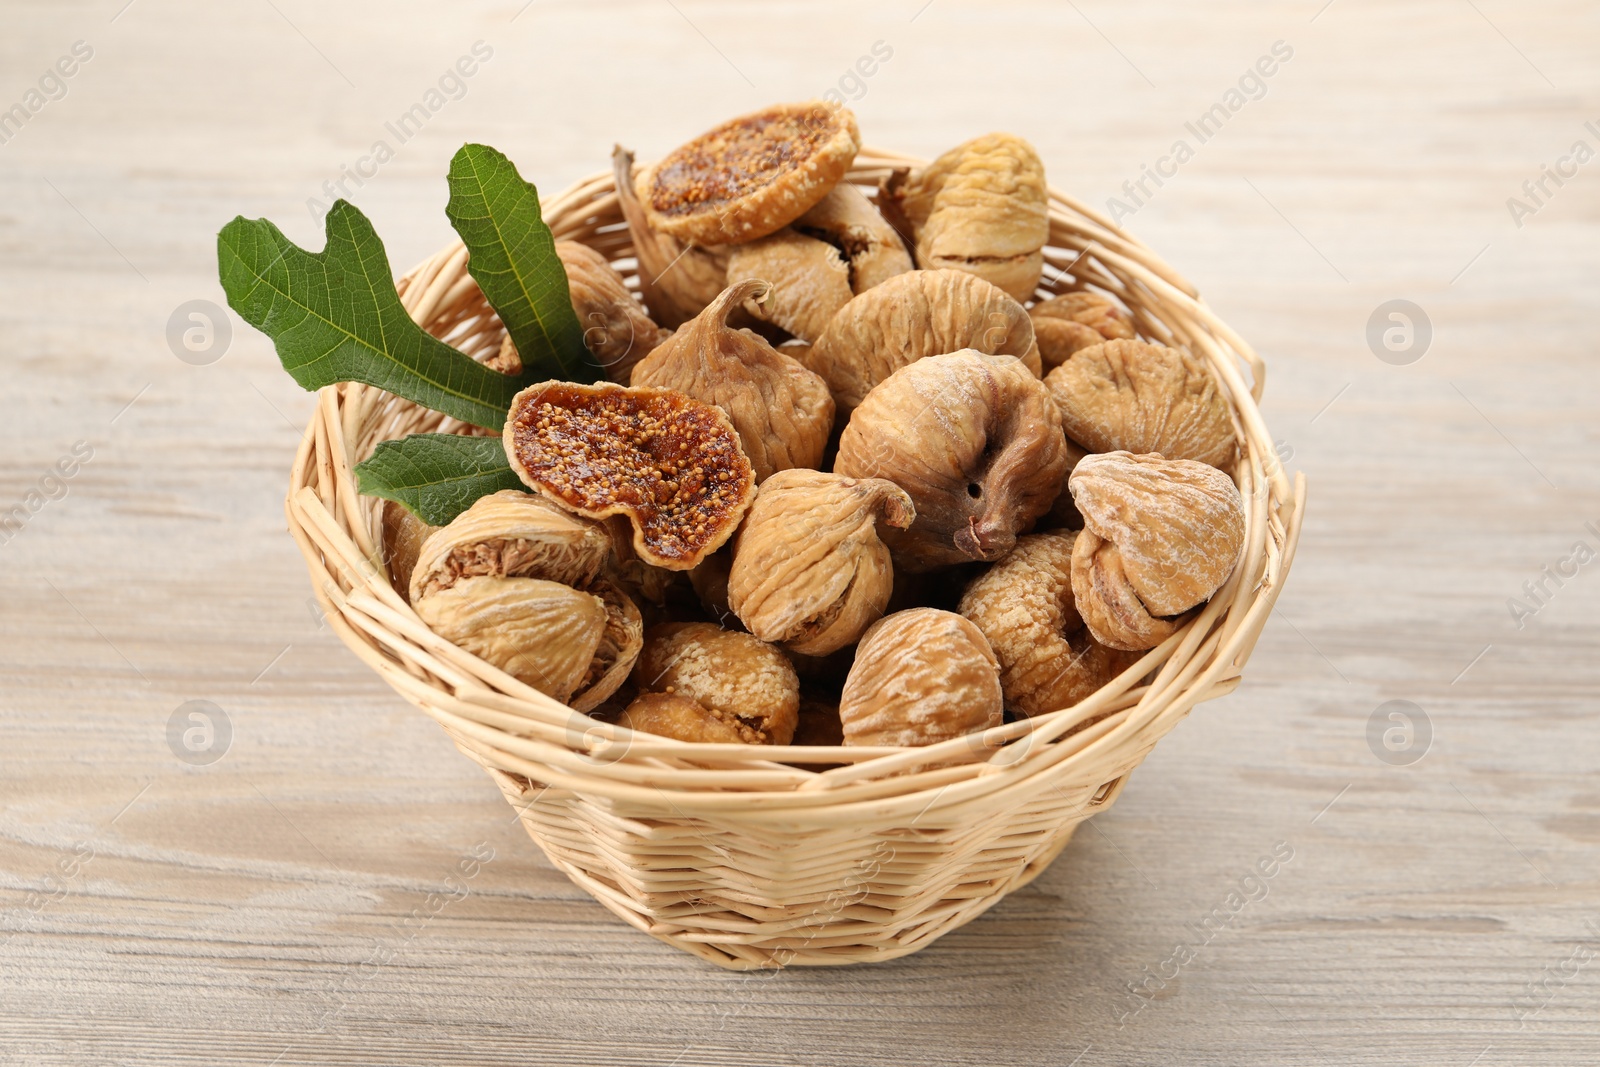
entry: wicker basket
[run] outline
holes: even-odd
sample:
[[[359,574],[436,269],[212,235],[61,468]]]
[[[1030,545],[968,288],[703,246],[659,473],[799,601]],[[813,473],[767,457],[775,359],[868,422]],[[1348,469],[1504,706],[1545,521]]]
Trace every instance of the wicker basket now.
[[[1111,804],[1148,751],[1198,702],[1231,693],[1287,576],[1304,514],[1304,477],[1286,478],[1256,404],[1263,385],[1263,363],[1167,265],[1090,209],[1053,189],[1045,288],[1056,293],[1092,285],[1124,302],[1144,337],[1187,348],[1204,358],[1233,404],[1248,528],[1241,564],[1200,615],[1106,688],[1074,707],[925,748],[782,748],[683,743],[619,729],[576,713],[431,633],[391,586],[383,561],[380,501],[358,495],[351,469],[380,442],[414,432],[461,429],[460,424],[368,386],[324,388],[294,465],[286,512],[329,620],[346,644],[400,693],[444,727],[460,749],[484,766],[553,864],[620,917],[649,934],[718,965],[735,969],[887,960],[919,950],[1033,879],[1061,852],[1079,822]],[[504,330],[466,269],[466,251],[458,242],[415,268],[397,283],[405,306],[422,326],[477,358],[498,350]],[[635,284],[631,245],[609,172],[582,182],[545,203],[545,215],[557,238],[584,241],[604,254]],[[891,168],[918,160],[868,149],[857,158],[849,179],[870,186]]]

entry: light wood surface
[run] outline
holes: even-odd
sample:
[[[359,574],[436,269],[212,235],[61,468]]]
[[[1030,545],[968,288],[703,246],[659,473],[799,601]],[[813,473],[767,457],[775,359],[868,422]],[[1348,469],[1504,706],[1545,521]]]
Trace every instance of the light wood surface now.
[[[1555,583],[1540,572],[1600,540],[1595,342],[1599,160],[1585,163],[1517,226],[1505,202],[1582,140],[1600,150],[1600,13],[1576,2],[1080,4],[639,2],[352,5],[101,0],[7,5],[0,41],[0,108],[10,108],[80,39],[94,54],[0,151],[0,514],[21,503],[78,440],[94,453],[0,550],[0,1063],[943,1064],[1575,1064],[1600,1062],[1600,789],[1596,782],[1600,560]],[[443,169],[464,139],[498,145],[547,191],[603,166],[618,139],[648,159],[721,118],[767,102],[822,94],[880,40],[891,50],[854,104],[869,140],[926,155],[994,127],[1029,136],[1058,184],[1098,206],[1185,137],[1196,151],[1125,224],[1174,263],[1269,360],[1264,412],[1313,492],[1296,572],[1238,693],[1201,708],[1156,749],[1113,809],[1081,830],[1049,872],[925,952],[887,965],[738,976],[715,970],[623,926],[544,862],[486,776],[346,652],[314,615],[300,556],[283,530],[281,490],[312,401],[279,370],[268,342],[238,322],[222,359],[196,367],[168,349],[167,319],[186,300],[216,301],[214,232],[235,213],[272,218],[303,245],[322,243],[305,202],[386,138],[397,151],[351,198],[374,219],[398,271],[448,241]],[[1364,337],[1374,308],[1400,297],[1426,309],[1433,343],[1412,365],[1380,362]],[[1421,761],[1392,766],[1368,747],[1369,717],[1396,698],[1421,706],[1433,735]],[[184,763],[168,744],[168,718],[191,699],[224,709],[233,739],[217,763]],[[481,39],[494,53],[405,145],[384,130]],[[1294,52],[1205,144],[1185,130],[1281,39]],[[1293,853],[1219,931],[1231,890],[1281,842]],[[1542,579],[1549,595],[1519,629],[1506,602]]]

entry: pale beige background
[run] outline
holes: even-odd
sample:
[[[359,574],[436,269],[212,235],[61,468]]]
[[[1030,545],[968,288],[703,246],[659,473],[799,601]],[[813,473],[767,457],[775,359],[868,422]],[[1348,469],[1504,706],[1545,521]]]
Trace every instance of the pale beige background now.
[[[1600,740],[1595,723],[1600,562],[1582,568],[1519,630],[1505,603],[1599,524],[1596,161],[1515,227],[1505,201],[1600,122],[1600,16],[1592,4],[1485,0],[1181,3],[739,3],[702,0],[360,5],[291,0],[6,1],[0,11],[0,107],[12,105],[78,39],[95,55],[0,154],[0,511],[15,505],[79,439],[95,456],[0,552],[0,1063],[945,1064],[1571,1064],[1600,1061]],[[305,205],[479,39],[494,56],[353,199],[374,219],[399,270],[448,241],[443,170],[464,139],[499,145],[547,192],[604,166],[614,140],[650,157],[741,109],[823,93],[880,40],[893,50],[855,105],[870,142],[926,155],[995,127],[1031,137],[1056,183],[1101,205],[1281,39],[1294,55],[1127,225],[1185,273],[1270,362],[1265,414],[1313,490],[1299,563],[1238,693],[1197,710],[1039,881],[924,953],[888,965],[746,977],[715,971],[620,924],[545,864],[485,776],[319,627],[280,507],[286,471],[312,401],[280,371],[267,341],[238,322],[225,357],[192,367],[169,351],[164,324],[184,300],[219,301],[213,234],[234,213],[270,217],[313,248],[322,242]],[[1118,1027],[1140,982],[1278,841],[1295,850],[1266,893]],[[1432,347],[1409,367],[1380,363],[1363,338],[1369,313],[1392,297],[1417,301],[1433,322]],[[1389,699],[1416,701],[1432,725],[1431,751],[1412,766],[1385,765],[1367,745],[1368,717]],[[220,763],[190,767],[168,749],[167,718],[193,698],[225,708],[234,738]],[[399,924],[480,843],[495,853],[461,899],[419,928]]]

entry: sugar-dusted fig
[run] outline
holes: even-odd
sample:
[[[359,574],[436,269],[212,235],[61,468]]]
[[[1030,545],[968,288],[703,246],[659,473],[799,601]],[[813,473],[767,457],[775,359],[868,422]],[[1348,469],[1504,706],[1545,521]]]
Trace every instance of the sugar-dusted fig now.
[[[424,522],[403,505],[386,499],[382,504],[382,521],[384,554],[393,587],[398,594],[409,600],[411,577],[422,545],[438,528]]]
[[[929,745],[1000,725],[1004,716],[998,660],[979,628],[960,615],[930,608],[916,608],[889,615],[875,623],[862,638],[842,695],[839,709],[845,745]]]
[[[1044,368],[1048,372],[1061,364],[1075,352],[1110,340],[1132,339],[1137,335],[1128,314],[1108,298],[1096,292],[1085,290],[1067,293],[1041,302],[1029,308]]]
[[[861,145],[853,112],[818,101],[776,106],[732,119],[688,142],[639,173],[634,186],[652,229],[700,245],[746,242],[770,234],[795,220],[824,197],[846,173]]]
[[[1229,403],[1202,361],[1186,351],[1135,340],[1113,340],[1075,352],[1044,379],[1059,409],[1066,434],[1092,452],[1158,453],[1168,459],[1194,460],[1221,468],[1230,467],[1235,457],[1235,441]]]
[[[813,207],[791,224],[792,230],[825,242],[839,250],[848,270],[850,290],[859,295],[894,276],[914,269],[911,257],[901,237],[859,187],[842,181]]]
[[[1243,547],[1246,520],[1242,496],[1232,480],[1216,468],[1200,462],[1118,451],[1090,456],[1079,462],[1068,483],[1086,526],[1073,547],[1072,582],[1076,607],[1094,638],[1115,649],[1140,650],[1153,647],[1177,630],[1183,614],[1209,599],[1227,580]]]
[[[1017,358],[965,351],[924,358],[897,371],[868,394],[842,433],[834,472],[857,478],[886,478],[907,492],[916,508],[916,519],[909,529],[882,531],[898,565],[915,572],[975,560],[995,561],[1011,550],[1017,534],[1047,512],[1063,486],[1069,456],[1058,413],[1044,386]]]
[[[638,262],[641,294],[654,320],[667,328],[674,328],[694,317],[722,291],[726,283],[728,250],[719,244],[707,247],[683,241],[671,235],[653,229],[635,191],[634,154],[618,145],[613,152],[613,167],[618,200],[629,229]]]
[[[960,604],[960,613],[983,631],[998,659],[1006,706],[1028,717],[1072,706],[1101,688],[1137,658],[1126,652],[1113,651],[1092,638],[1076,609],[1072,585],[1072,552],[1077,533],[1062,531],[1023,536],[1008,555],[968,585]]]
[[[515,490],[505,490],[483,497],[423,542],[412,571],[410,593],[413,601],[453,585],[462,578],[477,576],[539,578],[579,587],[596,578],[607,559],[611,544],[600,524],[578,516],[540,496]]]
[[[810,470],[795,469],[779,472],[762,484],[737,537],[727,584],[728,604],[753,635],[804,655],[821,656],[853,644],[884,611],[894,585],[890,553],[878,536],[879,525],[903,529],[911,525],[916,513],[910,497],[894,483],[874,478],[859,479]]]
[[[914,230],[917,265],[925,269],[951,268],[968,271],[988,280],[1019,301],[1030,298],[1039,284],[1043,263],[1042,250],[1049,237],[1048,194],[1042,162],[1030,143],[1009,134],[990,133],[955,147],[924,167],[892,173],[883,186],[882,195],[893,203]]]
[[[808,354],[806,363],[825,378],[842,412],[857,407],[869,391],[899,369],[926,357],[967,349],[1019,358],[1035,377],[1041,368],[1032,322],[1020,304],[978,276],[954,270],[924,270],[898,274],[851,300],[830,320]]]
[[[607,627],[607,611],[602,598],[550,580],[529,578],[473,576],[414,600],[414,609],[433,632],[557,700],[566,703],[588,674]]]
[[[625,725],[686,740],[735,741],[757,744],[788,744],[796,728],[799,704],[799,682],[792,665],[778,649],[748,634],[726,630],[710,623],[674,623],[653,627],[646,633],[644,646],[631,676],[643,699],[650,694],[668,694],[676,699],[671,703],[653,699],[637,711],[638,701],[624,713]],[[690,701],[700,709],[698,713],[676,701]]]
[[[671,334],[657,326],[601,252],[576,241],[557,241],[554,248],[567,276],[571,303],[583,332],[583,342],[612,381],[627,384],[633,365]],[[499,354],[490,363],[493,368],[507,374],[520,374],[523,366],[510,335],[505,335]]]
[[[676,391],[601,383],[588,385],[551,381],[530,386],[514,396],[502,439],[511,466],[527,486],[578,514],[595,519],[624,514],[633,525],[633,545],[642,562],[670,570],[690,570],[734,533],[754,493],[754,473],[725,411]]]
[[[772,323],[798,338],[814,342],[833,315],[852,298],[848,265],[835,246],[787,227],[758,240],[731,248],[726,276],[730,285],[754,281],[770,282],[770,288],[761,290],[760,299],[745,299],[744,309],[756,318]]]
[[[633,385],[675,390],[726,412],[741,441],[759,482],[780,469],[814,466],[820,462],[832,425],[835,406],[825,383],[795,360],[775,350],[767,341],[750,331],[729,328],[727,315],[744,300],[766,292],[766,282],[748,281],[730,286],[696,317],[634,367]]]

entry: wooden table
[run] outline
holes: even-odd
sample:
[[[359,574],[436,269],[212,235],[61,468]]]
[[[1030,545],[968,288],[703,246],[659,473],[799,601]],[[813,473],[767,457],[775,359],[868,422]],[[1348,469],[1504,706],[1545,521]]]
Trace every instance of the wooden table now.
[[[1600,742],[1593,713],[1600,684],[1600,495],[1596,352],[1599,163],[1568,158],[1575,141],[1600,149],[1600,20],[1591,4],[1432,3],[980,4],[967,0],[747,5],[696,1],[335,5],[298,1],[97,0],[7,7],[0,106],[42,104],[0,147],[0,512],[24,508],[0,552],[0,1064],[489,1064],[1559,1064],[1600,1063]],[[869,142],[927,155],[994,127],[1030,136],[1061,187],[1136,208],[1123,222],[1186,273],[1271,364],[1264,411],[1313,495],[1297,570],[1238,693],[1197,710],[1039,880],[921,954],[882,966],[742,975],[719,972],[623,926],[547,865],[484,775],[352,657],[318,620],[280,508],[287,467],[312,403],[279,369],[269,343],[234,318],[231,342],[181,361],[168,341],[168,319],[188,300],[219,302],[213,234],[234,213],[273,218],[300,243],[321,247],[308,202],[342,177],[402,268],[448,241],[443,170],[464,139],[499,145],[549,192],[605,165],[615,139],[651,158],[723,116],[832,89],[852,98]],[[209,765],[178,759],[168,724],[188,701],[210,701],[226,715],[225,756]],[[1367,341],[1369,317],[1395,298],[1421,307],[1432,335],[1380,360]],[[468,895],[422,925],[401,923],[473,848],[488,856]],[[1225,929],[1195,928],[1273,849],[1293,854]],[[428,104],[428,92],[478,40],[492,53]],[[1176,172],[1129,203],[1145,164]],[[878,42],[893,54],[866,76],[850,73]],[[1378,708],[1411,701],[1411,735]],[[1271,76],[1239,82],[1281,40]],[[419,102],[408,140],[386,128]],[[361,162],[381,139],[395,151],[381,166]],[[1160,164],[1182,138],[1193,158]]]

